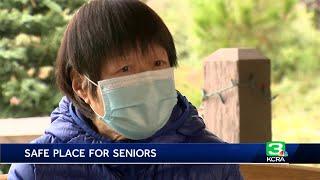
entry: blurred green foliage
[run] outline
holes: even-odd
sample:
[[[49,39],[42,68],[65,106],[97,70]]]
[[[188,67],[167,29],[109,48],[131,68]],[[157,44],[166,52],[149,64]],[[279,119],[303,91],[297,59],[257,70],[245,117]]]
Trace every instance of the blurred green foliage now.
[[[10,166],[9,164],[0,164],[0,174],[7,174],[9,170]]]
[[[320,42],[320,33],[313,27],[312,18],[305,10],[305,5],[296,0],[285,0],[281,1],[273,0],[235,0],[231,1],[225,0],[204,0],[202,1],[194,1],[195,32],[200,41],[193,47],[200,56],[206,55],[221,47],[254,47],[261,50],[264,54],[272,60],[273,80],[279,82],[282,78],[290,76],[292,78],[307,74],[311,75],[320,69],[320,64],[318,61],[320,54],[319,48]]]
[[[48,115],[57,104],[61,96],[55,87],[53,76],[53,67],[58,47],[67,22],[76,9],[84,3],[84,0],[69,1],[61,0],[2,0],[0,3],[0,89],[0,118],[11,117],[35,116]]]

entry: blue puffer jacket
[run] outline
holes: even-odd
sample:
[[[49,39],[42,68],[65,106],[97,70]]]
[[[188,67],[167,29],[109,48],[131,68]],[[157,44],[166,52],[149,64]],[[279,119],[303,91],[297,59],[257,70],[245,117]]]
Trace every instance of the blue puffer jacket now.
[[[128,179],[132,180],[137,179],[159,179],[164,180],[179,179],[195,179],[199,180],[212,179],[221,179],[225,180],[236,179],[242,179],[238,165],[198,165],[156,164],[126,165],[122,164],[116,165],[90,164],[64,164],[60,165],[54,164],[50,165],[38,164],[13,164],[10,169],[8,176],[9,180],[14,179],[105,179],[109,180]],[[205,129],[205,125],[202,119],[198,115],[197,111],[188,101],[185,97],[179,94],[177,104],[174,108],[171,116],[166,125],[150,138],[142,140],[126,140],[121,142],[134,143],[202,143],[206,142],[219,143],[223,142],[214,135]],[[84,116],[79,113],[65,96],[61,101],[58,108],[53,111],[51,115],[52,121],[50,126],[41,137],[36,139],[31,143],[112,143],[112,141],[100,135],[91,128]]]

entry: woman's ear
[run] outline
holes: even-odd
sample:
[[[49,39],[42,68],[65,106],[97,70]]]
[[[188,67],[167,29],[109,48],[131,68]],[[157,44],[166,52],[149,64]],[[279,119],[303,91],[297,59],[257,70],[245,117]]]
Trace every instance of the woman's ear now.
[[[88,104],[90,104],[90,100],[89,99],[87,86],[84,84],[86,83],[82,75],[80,75],[77,71],[73,70],[72,69],[71,74],[72,88],[75,93]]]

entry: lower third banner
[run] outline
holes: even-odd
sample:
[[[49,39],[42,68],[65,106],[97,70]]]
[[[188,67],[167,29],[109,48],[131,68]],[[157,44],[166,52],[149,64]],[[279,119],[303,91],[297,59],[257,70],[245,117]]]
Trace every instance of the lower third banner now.
[[[202,143],[190,144],[192,143],[180,144],[144,144],[140,143],[128,144],[122,143],[100,144],[0,144],[0,163],[100,163],[111,164],[122,163],[129,164],[146,163],[150,164],[155,163],[183,163],[194,164],[199,163],[203,164],[226,163],[320,163],[320,144],[288,144],[278,141],[273,141],[262,144],[224,144]]]

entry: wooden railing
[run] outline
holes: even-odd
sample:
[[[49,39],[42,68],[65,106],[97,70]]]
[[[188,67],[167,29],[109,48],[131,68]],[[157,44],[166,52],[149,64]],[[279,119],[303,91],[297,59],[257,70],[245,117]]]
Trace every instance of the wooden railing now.
[[[242,175],[246,180],[296,180],[316,180],[320,179],[320,169],[316,168],[308,167],[297,166],[287,165],[242,165],[240,166]],[[7,175],[0,175],[0,180],[4,180],[7,179]]]
[[[241,168],[241,172],[244,178],[244,179],[253,180],[316,180],[320,179],[320,169],[318,168],[300,166],[290,165],[241,165],[240,168]]]
[[[46,127],[48,127],[50,123],[50,118],[48,117],[34,117],[30,118],[26,118],[8,119],[0,119],[0,143],[27,143],[43,134]]]
[[[0,174],[0,180],[6,180],[7,179],[7,175],[5,174]]]
[[[258,50],[254,49],[224,48],[215,52],[206,59],[204,65],[204,91],[205,97],[203,103],[203,114],[207,127],[219,137],[230,143],[242,143],[265,142],[271,139],[271,103],[272,97],[270,91],[270,60],[263,55]]]

